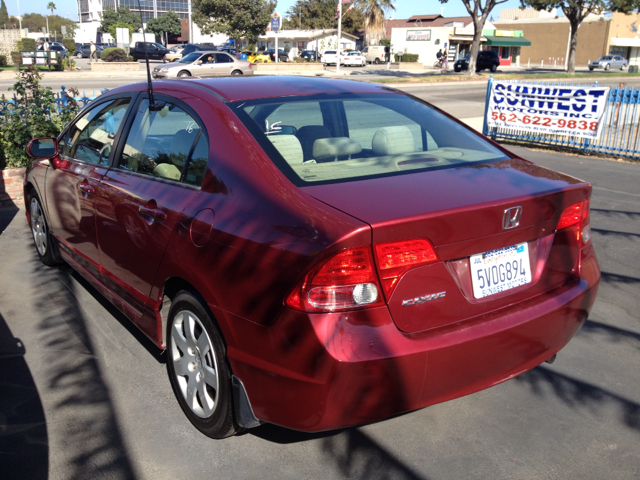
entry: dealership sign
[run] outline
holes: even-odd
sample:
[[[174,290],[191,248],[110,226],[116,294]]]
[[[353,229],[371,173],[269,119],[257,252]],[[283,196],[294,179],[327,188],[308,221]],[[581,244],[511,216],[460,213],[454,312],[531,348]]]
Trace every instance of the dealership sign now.
[[[486,121],[489,128],[498,128],[530,132],[538,134],[547,134],[598,139],[602,125],[601,121],[609,93],[609,87],[565,86],[536,85],[494,81],[491,89]]]
[[[406,33],[406,41],[431,41],[431,30],[408,30]]]

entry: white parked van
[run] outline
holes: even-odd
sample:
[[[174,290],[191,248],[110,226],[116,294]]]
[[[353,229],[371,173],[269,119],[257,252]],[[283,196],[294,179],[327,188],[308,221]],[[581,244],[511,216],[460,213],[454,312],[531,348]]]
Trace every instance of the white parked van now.
[[[365,57],[367,63],[372,63],[379,64],[385,62],[385,46],[380,45],[376,46],[366,46],[362,52]]]

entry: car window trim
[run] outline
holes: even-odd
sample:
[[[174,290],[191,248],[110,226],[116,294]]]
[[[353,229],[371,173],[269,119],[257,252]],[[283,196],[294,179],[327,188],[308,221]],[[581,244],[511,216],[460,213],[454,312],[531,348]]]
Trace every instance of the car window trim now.
[[[212,145],[210,137],[204,123],[198,114],[188,105],[184,101],[168,95],[155,93],[154,96],[155,101],[160,102],[165,101],[176,105],[181,108],[191,116],[198,124],[200,131],[194,141],[189,151],[179,180],[175,180],[162,177],[155,177],[144,173],[134,172],[120,167],[116,161],[122,154],[127,139],[123,136],[122,140],[112,152],[113,158],[110,159],[110,168],[121,173],[138,176],[152,180],[197,190],[201,190],[202,184],[198,186],[186,183],[184,180],[191,157],[203,132],[206,136],[209,150],[207,153],[207,166],[209,161],[210,151]],[[141,103],[149,98],[147,92],[141,92],[135,100],[135,107],[129,112],[137,112]],[[136,114],[127,112],[129,113],[126,122],[122,121],[122,127],[129,131],[132,125],[135,120]]]
[[[117,101],[119,99],[128,97],[131,99],[128,106],[123,119],[113,139],[113,148],[111,150],[108,162],[103,167],[107,169],[112,167],[114,160],[114,153],[118,148],[122,131],[128,119],[131,115],[132,107],[136,102],[136,97],[140,94],[137,92],[110,96],[103,98],[99,97],[85,106],[76,116],[73,121],[69,123],[57,138],[59,143],[65,137],[70,129],[87,113],[95,108],[98,108],[105,103]],[[60,157],[65,160],[82,163],[88,165],[94,165],[94,164],[72,157],[60,153]]]

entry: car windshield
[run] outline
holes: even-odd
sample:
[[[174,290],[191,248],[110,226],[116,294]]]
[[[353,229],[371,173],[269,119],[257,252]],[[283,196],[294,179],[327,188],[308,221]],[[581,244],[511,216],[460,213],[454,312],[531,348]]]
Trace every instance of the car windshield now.
[[[202,54],[201,52],[193,52],[183,57],[179,60],[178,61],[179,63],[188,64],[192,63],[199,59]]]
[[[611,60],[614,58],[611,56],[604,56],[599,59],[600,61],[605,60]]]
[[[404,95],[390,94],[363,95],[361,94],[274,98],[235,102],[231,108],[251,132],[272,160],[289,179],[298,186],[359,180],[366,178],[382,177],[412,172],[456,167],[473,163],[502,160],[509,158],[501,151],[476,134],[421,101]]]

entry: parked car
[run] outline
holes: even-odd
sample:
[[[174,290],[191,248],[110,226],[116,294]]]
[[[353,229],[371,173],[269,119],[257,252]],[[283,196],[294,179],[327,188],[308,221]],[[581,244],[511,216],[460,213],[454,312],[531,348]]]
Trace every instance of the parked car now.
[[[323,77],[257,77],[154,81],[155,105],[149,106],[146,82],[118,87],[96,98],[55,138],[35,139],[26,149],[33,158],[24,182],[26,213],[40,260],[47,266],[66,261],[165,352],[169,378],[179,404],[192,424],[205,434],[219,439],[264,422],[307,432],[324,431],[372,422],[495,386],[555,357],[585,322],[594,303],[600,274],[589,231],[590,184],[526,161],[416,97],[382,85]]]
[[[75,56],[80,59],[84,57],[85,58],[90,58],[91,49],[90,47],[90,43],[83,43],[80,47],[76,47]],[[101,58],[101,53],[104,48],[96,44],[96,55],[98,59]]]
[[[66,58],[67,53],[67,49],[62,46],[56,45],[50,45],[49,48],[49,50],[59,52],[60,56],[62,59]]]
[[[344,64],[346,66],[356,66],[365,67],[366,63],[365,57],[360,52],[356,51],[350,51],[341,57],[341,64]]]
[[[476,72],[488,69],[492,72],[496,72],[500,64],[500,60],[497,52],[492,50],[479,51],[476,62]],[[454,70],[457,72],[467,70],[469,66],[469,55],[457,60],[454,64]]]
[[[324,65],[337,64],[338,60],[338,52],[335,50],[325,50],[321,55],[320,60]]]
[[[130,49],[129,55],[133,57],[134,60],[146,60],[147,56],[151,60],[161,60],[164,62],[169,61],[164,57],[171,52],[170,50],[162,45],[157,43],[147,42],[136,42]]]
[[[189,43],[185,45],[182,52],[182,56],[185,56],[193,52],[198,51],[213,51],[216,49],[204,47],[202,45],[196,44],[191,44]]]
[[[591,71],[598,68],[601,68],[605,70],[610,70],[611,68],[623,70],[628,66],[628,61],[621,56],[617,55],[605,55],[596,60],[590,62],[588,65],[589,70]]]
[[[252,63],[267,63],[271,62],[270,56],[263,53],[258,52],[244,51],[243,54],[247,55],[247,60]]]
[[[372,63],[379,64],[385,62],[385,46],[379,45],[375,46],[368,46],[364,48],[362,52],[365,57],[366,63]]]
[[[170,49],[170,52],[165,55],[165,59],[170,62],[176,61],[182,58],[182,54],[183,48],[181,47],[173,47],[174,48]]]
[[[278,61],[281,62],[285,62],[289,61],[289,58],[288,53],[281,49],[278,49]],[[263,53],[270,56],[271,61],[275,61],[275,49],[268,49],[263,52]]]
[[[251,68],[251,62],[245,60],[241,60],[224,52],[215,51],[205,52],[197,51],[183,57],[179,60],[168,65],[156,66],[153,70],[151,75],[155,78],[188,77],[192,76],[203,77],[229,75],[253,75],[253,71]]]
[[[317,61],[317,52],[314,50],[304,50],[300,53],[299,57],[304,59],[308,61]]]

